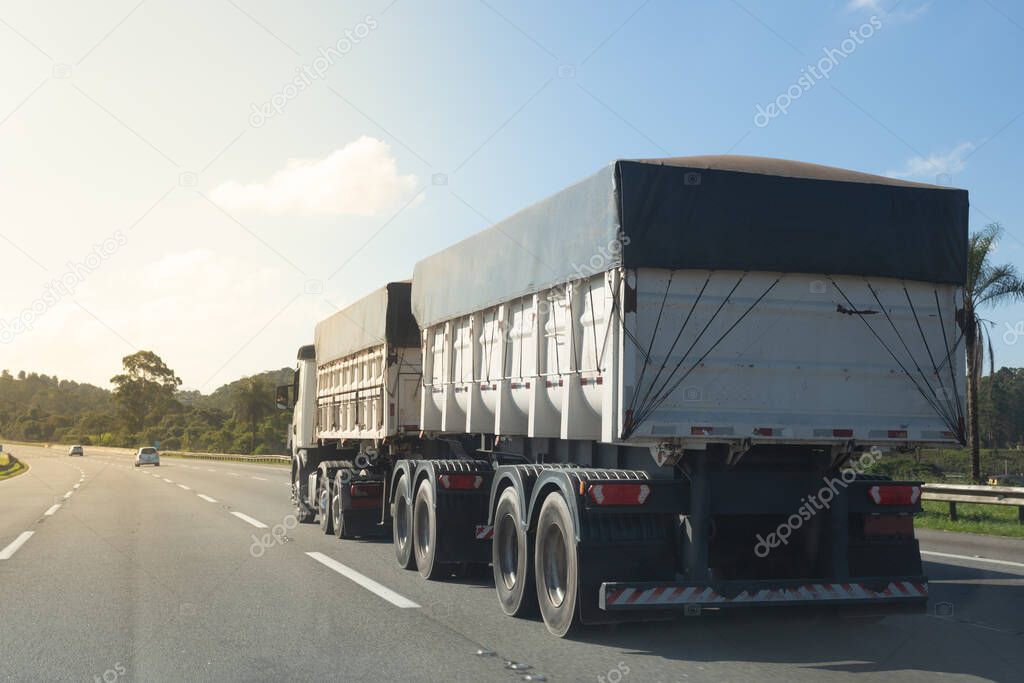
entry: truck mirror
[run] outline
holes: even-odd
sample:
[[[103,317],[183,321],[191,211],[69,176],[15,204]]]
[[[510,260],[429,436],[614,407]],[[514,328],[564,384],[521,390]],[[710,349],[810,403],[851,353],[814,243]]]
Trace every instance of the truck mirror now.
[[[280,410],[287,410],[291,408],[291,404],[290,400],[289,391],[291,387],[288,384],[276,387],[275,400],[276,407]]]

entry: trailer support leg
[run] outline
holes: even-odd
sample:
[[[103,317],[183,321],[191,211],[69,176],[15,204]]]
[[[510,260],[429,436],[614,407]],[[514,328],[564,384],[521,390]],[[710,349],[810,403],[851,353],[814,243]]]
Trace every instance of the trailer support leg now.
[[[831,548],[831,573],[837,580],[844,581],[849,578],[849,561],[848,557],[849,543],[849,498],[847,490],[841,490],[833,500],[830,510],[829,517]]]
[[[709,560],[711,480],[708,465],[708,451],[696,451],[692,460],[691,479],[691,509],[687,520],[686,531],[688,540],[686,562],[687,574],[690,581],[704,581],[708,579],[708,564]]]

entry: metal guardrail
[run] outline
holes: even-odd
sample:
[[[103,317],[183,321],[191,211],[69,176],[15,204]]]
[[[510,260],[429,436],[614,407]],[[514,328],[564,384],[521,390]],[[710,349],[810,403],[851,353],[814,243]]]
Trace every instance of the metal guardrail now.
[[[251,455],[235,454],[213,453],[201,453],[170,451],[160,451],[161,457],[179,457],[189,459],[210,460],[233,461],[260,463],[287,463],[291,461],[290,457],[282,455]]]
[[[1018,522],[1024,525],[1024,487],[947,484],[925,484],[922,489],[922,500],[928,501],[945,502],[949,503],[949,516],[952,521],[957,521],[957,503],[969,503],[1018,506]]]
[[[291,457],[284,455],[255,455],[199,452],[185,452],[172,450],[164,451],[158,449],[161,457],[177,457],[193,459],[264,463],[290,463]],[[134,455],[138,449],[109,446],[83,445],[85,449],[98,448],[109,451],[115,451],[128,455]],[[5,441],[4,444],[14,443],[31,446],[39,446],[45,448],[55,448],[59,449],[66,448],[68,444],[57,444],[45,442],[20,442]]]

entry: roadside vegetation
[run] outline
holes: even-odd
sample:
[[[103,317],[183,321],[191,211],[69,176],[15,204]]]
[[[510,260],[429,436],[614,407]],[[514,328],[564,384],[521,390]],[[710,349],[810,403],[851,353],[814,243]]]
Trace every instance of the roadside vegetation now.
[[[210,394],[180,390],[181,381],[156,353],[141,351],[124,358],[122,371],[111,378],[112,390],[41,374],[21,372],[14,375],[6,369],[0,374],[0,439],[36,442],[72,443],[133,448],[145,445],[158,445],[163,450],[256,454],[280,454],[285,452],[285,441],[290,415],[274,407],[274,389],[276,385],[290,383],[293,370],[285,368],[265,372],[221,386]]]
[[[915,517],[915,526],[922,528],[1013,537],[1024,539],[1024,524],[1019,524],[1017,508],[1013,506],[989,505],[957,503],[957,521],[949,520],[949,503],[930,501],[923,501],[924,511]]]

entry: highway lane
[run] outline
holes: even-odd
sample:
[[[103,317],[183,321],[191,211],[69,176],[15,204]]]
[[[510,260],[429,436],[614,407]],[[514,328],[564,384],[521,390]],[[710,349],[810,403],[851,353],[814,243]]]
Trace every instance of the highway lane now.
[[[10,446],[38,478],[31,491],[11,498],[4,489],[28,474],[0,486],[0,550],[24,530],[37,531],[9,560],[0,561],[4,626],[0,631],[4,651],[17,653],[1,665],[0,676],[8,680],[78,680],[124,668],[123,680],[301,680],[314,677],[416,680],[517,680],[520,674],[503,668],[505,658],[527,664],[550,680],[843,680],[858,672],[867,680],[930,679],[941,673],[954,680],[1019,680],[1024,667],[1024,567],[926,555],[926,570],[932,578],[932,604],[951,603],[941,614],[890,617],[876,623],[836,619],[819,613],[771,612],[708,615],[671,622],[591,628],[572,641],[550,638],[539,621],[504,618],[487,578],[429,583],[395,565],[390,542],[337,541],[313,525],[295,525],[290,513],[286,468],[165,458],[160,468],[133,468],[127,454],[90,449],[84,459],[64,457],[64,450]],[[948,555],[1024,558],[1020,541],[980,548],[974,536],[922,534],[924,549]],[[77,467],[86,473],[81,488],[53,516],[43,516],[54,496],[80,476]],[[477,656],[480,649],[494,651],[496,656]]]

